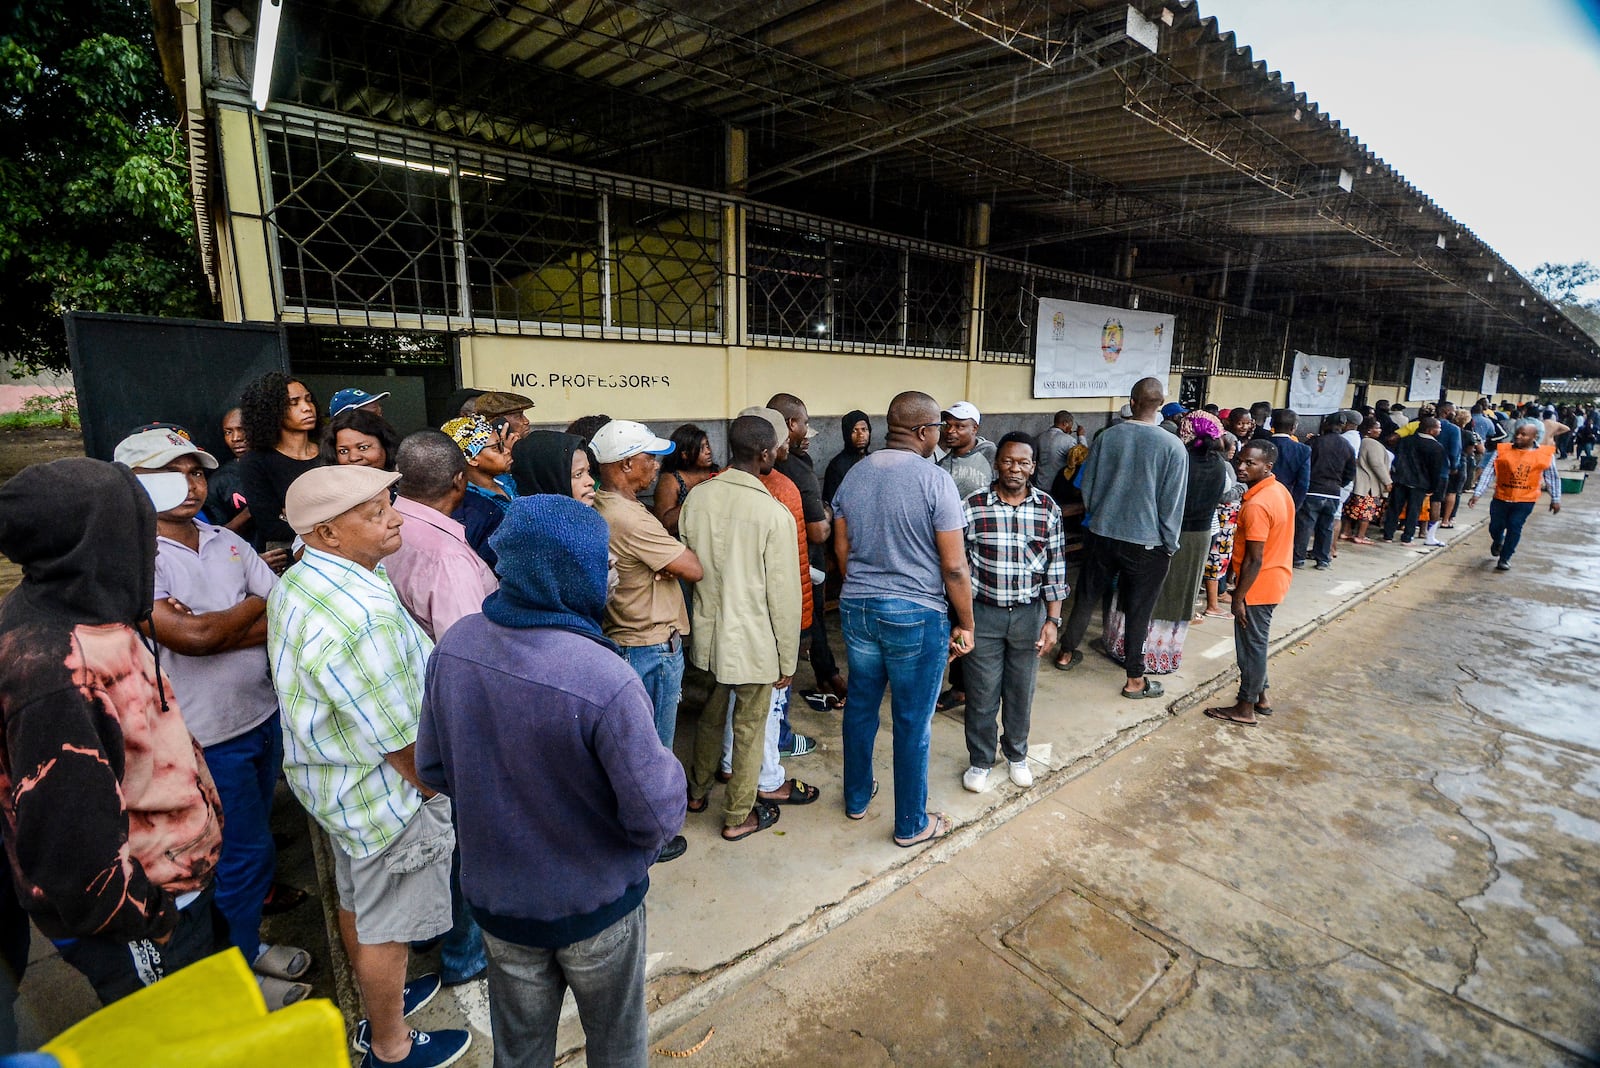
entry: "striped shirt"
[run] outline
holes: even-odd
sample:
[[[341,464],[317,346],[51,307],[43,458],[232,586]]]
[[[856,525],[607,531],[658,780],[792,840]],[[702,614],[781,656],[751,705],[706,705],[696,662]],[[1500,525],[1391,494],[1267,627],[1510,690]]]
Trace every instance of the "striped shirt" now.
[[[965,536],[974,600],[996,607],[1010,607],[1032,603],[1042,596],[1047,601],[1064,601],[1070,593],[1066,578],[1065,542],[1061,511],[1055,501],[1036,487],[1030,486],[1027,498],[1019,505],[1006,504],[992,486],[968,496],[964,505],[967,524]]]
[[[353,859],[375,855],[394,841],[421,808],[422,795],[386,760],[386,755],[405,749],[417,736],[426,664],[433,645],[403,607],[381,565],[373,572],[345,559],[307,547],[301,562],[290,568],[269,596],[267,646],[282,713],[285,777],[300,802]]]

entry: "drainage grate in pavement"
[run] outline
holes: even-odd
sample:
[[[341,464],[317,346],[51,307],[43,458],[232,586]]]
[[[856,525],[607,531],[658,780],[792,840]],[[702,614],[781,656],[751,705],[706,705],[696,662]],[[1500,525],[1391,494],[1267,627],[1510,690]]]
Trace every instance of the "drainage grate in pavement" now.
[[[983,941],[991,948],[1121,1046],[1133,1045],[1167,1005],[1187,994],[1195,972],[1192,954],[1175,940],[1079,887],[1060,888],[1018,921],[1014,917],[997,924]]]

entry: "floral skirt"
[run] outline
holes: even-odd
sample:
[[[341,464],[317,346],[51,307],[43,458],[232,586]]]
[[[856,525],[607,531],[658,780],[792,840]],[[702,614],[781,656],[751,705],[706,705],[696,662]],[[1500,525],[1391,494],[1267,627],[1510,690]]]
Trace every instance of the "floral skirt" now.
[[[1351,494],[1343,510],[1343,517],[1353,522],[1372,521],[1380,519],[1384,511],[1383,498],[1377,495],[1361,495]]]
[[[1240,502],[1219,504],[1217,512],[1220,529],[1218,534],[1213,538],[1204,571],[1204,579],[1215,580],[1222,578],[1230,568]]]
[[[1179,669],[1189,624],[1188,618],[1178,621],[1151,618],[1144,647],[1145,669],[1147,674],[1167,674]],[[1103,641],[1106,652],[1116,662],[1123,663],[1126,649],[1125,618],[1118,601],[1114,600],[1106,616],[1103,631]]]

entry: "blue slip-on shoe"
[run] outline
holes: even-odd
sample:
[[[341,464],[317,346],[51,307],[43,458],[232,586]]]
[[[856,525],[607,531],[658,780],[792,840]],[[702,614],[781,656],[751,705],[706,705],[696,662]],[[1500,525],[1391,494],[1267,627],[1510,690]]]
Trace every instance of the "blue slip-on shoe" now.
[[[440,974],[434,973],[427,973],[407,983],[403,992],[403,1015],[409,1016],[427,1005],[438,993],[443,985]],[[361,1018],[356,1025],[353,1047],[360,1052],[368,1052],[370,1045],[369,1021]]]
[[[361,1068],[378,1068],[382,1066],[393,1066],[397,1068],[442,1068],[459,1060],[471,1046],[471,1034],[463,1029],[448,1029],[429,1032],[411,1031],[412,1048],[408,1056],[399,1061],[382,1061],[369,1049],[361,1062]]]

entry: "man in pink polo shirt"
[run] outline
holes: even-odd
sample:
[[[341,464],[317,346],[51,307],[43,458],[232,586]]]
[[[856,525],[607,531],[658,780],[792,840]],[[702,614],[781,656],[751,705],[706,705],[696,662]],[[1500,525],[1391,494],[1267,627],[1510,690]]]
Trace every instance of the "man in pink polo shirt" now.
[[[401,476],[394,507],[407,520],[401,535],[402,547],[385,561],[385,568],[401,602],[431,639],[437,641],[461,617],[479,612],[484,598],[499,587],[494,574],[467,542],[463,525],[450,517],[466,494],[465,459],[459,448],[446,434],[426,429],[408,436],[397,449],[397,469]]]
[[[435,643],[461,618],[481,612],[483,599],[498,588],[498,579],[467,541],[464,525],[451,517],[467,493],[466,458],[451,437],[435,430],[421,430],[406,437],[396,451],[396,465],[400,476],[393,508],[404,517],[400,549],[384,560],[384,567],[405,609]],[[453,862],[451,876],[452,928],[440,944],[442,982],[447,986],[461,985],[487,975],[487,962],[480,930],[465,905],[460,889],[458,853]]]

